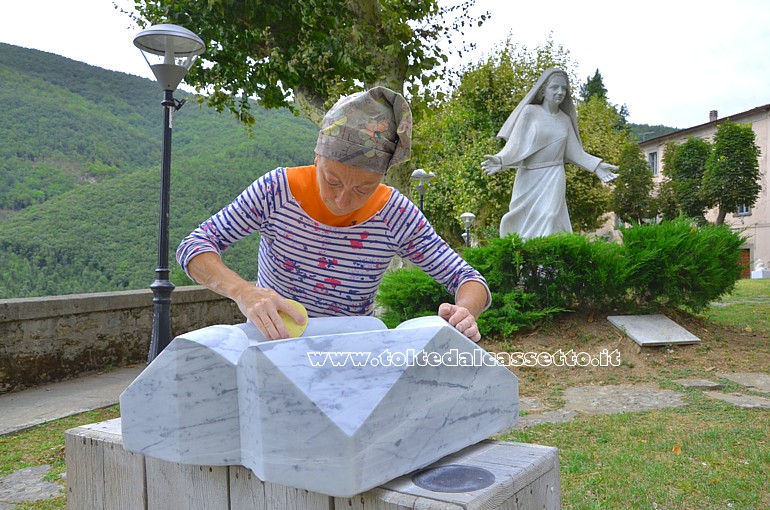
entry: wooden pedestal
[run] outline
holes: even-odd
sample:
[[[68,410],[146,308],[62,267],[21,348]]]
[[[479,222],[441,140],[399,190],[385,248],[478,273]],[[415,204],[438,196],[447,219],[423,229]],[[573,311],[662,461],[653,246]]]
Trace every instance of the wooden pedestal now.
[[[535,509],[557,510],[560,506],[560,484],[558,452],[556,448],[509,442],[485,441],[443,458],[431,467],[454,464],[484,468],[495,475],[495,482],[486,488],[470,492],[451,493],[430,491],[416,486],[409,475],[405,475],[374,489],[350,498],[339,498],[261,481],[248,469],[241,466],[206,466],[184,465],[142,456],[123,450],[120,418],[67,430],[65,439],[68,489],[68,509],[73,510],[422,510],[512,510]]]

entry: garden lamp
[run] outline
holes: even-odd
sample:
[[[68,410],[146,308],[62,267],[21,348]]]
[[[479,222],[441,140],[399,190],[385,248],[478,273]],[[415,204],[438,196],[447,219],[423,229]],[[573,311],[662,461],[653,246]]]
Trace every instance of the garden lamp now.
[[[417,186],[416,188],[420,198],[420,210],[423,211],[424,207],[424,196],[426,189],[426,184],[430,182],[436,175],[432,172],[426,172],[422,169],[417,169],[412,172],[411,177],[411,182],[417,182]]]
[[[461,214],[460,218],[463,220],[465,229],[464,238],[466,246],[470,247],[470,242],[471,238],[470,233],[470,227],[475,220],[476,216],[473,213],[467,212]]]
[[[133,41],[135,46],[139,48],[164,92],[163,107],[163,132],[162,149],[158,259],[155,282],[150,286],[153,292],[153,328],[148,359],[150,363],[171,341],[171,294],[174,289],[169,277],[168,257],[169,245],[169,215],[171,163],[171,137],[173,121],[173,112],[180,108],[185,101],[177,102],[172,95],[199,55],[205,51],[205,45],[199,37],[185,28],[170,24],[161,24],[147,28],[136,35]]]

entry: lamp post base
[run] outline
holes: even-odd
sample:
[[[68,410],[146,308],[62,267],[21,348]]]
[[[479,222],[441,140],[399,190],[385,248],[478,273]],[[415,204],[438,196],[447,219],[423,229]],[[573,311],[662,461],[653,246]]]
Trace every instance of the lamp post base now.
[[[171,317],[171,295],[175,287],[174,284],[167,280],[156,280],[150,287],[153,293],[153,303],[154,307],[153,318],[153,327],[148,359],[148,363],[153,361],[170,343],[172,338]]]

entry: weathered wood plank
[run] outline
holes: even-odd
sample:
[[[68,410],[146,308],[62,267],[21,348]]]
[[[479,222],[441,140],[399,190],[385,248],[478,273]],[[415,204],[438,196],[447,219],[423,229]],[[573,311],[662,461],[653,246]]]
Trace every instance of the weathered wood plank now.
[[[241,466],[231,466],[230,473],[231,508],[235,510],[268,510],[288,508],[299,510],[334,510],[332,497],[317,493],[270,483],[263,482],[253,474],[251,470]]]
[[[376,488],[350,498],[334,498],[334,510],[462,510],[463,507],[441,499],[437,493],[437,499],[430,499],[380,488]]]
[[[67,468],[67,494],[68,508],[74,510],[104,510],[104,483],[103,442],[84,436],[80,429],[72,429],[65,432],[65,460]]]
[[[242,466],[231,466],[229,472],[230,479],[231,505],[233,509],[256,510],[270,510],[266,507],[265,500],[265,484],[260,479],[253,475],[252,471]]]
[[[65,454],[67,467],[68,499],[68,507],[72,510],[146,510],[146,496],[144,474],[144,457],[124,450],[122,446],[122,437],[120,433],[120,419],[82,426],[65,432]]]
[[[122,443],[104,443],[104,450],[105,510],[145,510],[147,506],[147,498],[145,478],[145,458],[140,455],[124,450]]]
[[[228,468],[224,466],[210,466],[186,465],[145,457],[148,510],[229,510]]]

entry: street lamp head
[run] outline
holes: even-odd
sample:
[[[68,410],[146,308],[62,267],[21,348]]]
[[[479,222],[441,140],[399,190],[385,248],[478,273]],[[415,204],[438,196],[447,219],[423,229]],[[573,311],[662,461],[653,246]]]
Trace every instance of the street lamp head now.
[[[187,29],[180,26],[169,24],[159,24],[148,28],[137,34],[134,38],[133,42],[141,51],[162,89],[168,91],[174,91],[192,66],[196,58],[205,51],[205,45],[200,37]]]
[[[412,172],[411,177],[411,182],[418,182],[418,185],[421,186],[433,179],[436,175],[432,172],[426,172],[422,169],[417,169]]]
[[[466,228],[467,228],[472,224],[476,217],[473,213],[467,212],[466,213],[462,213],[460,217],[464,222]]]

